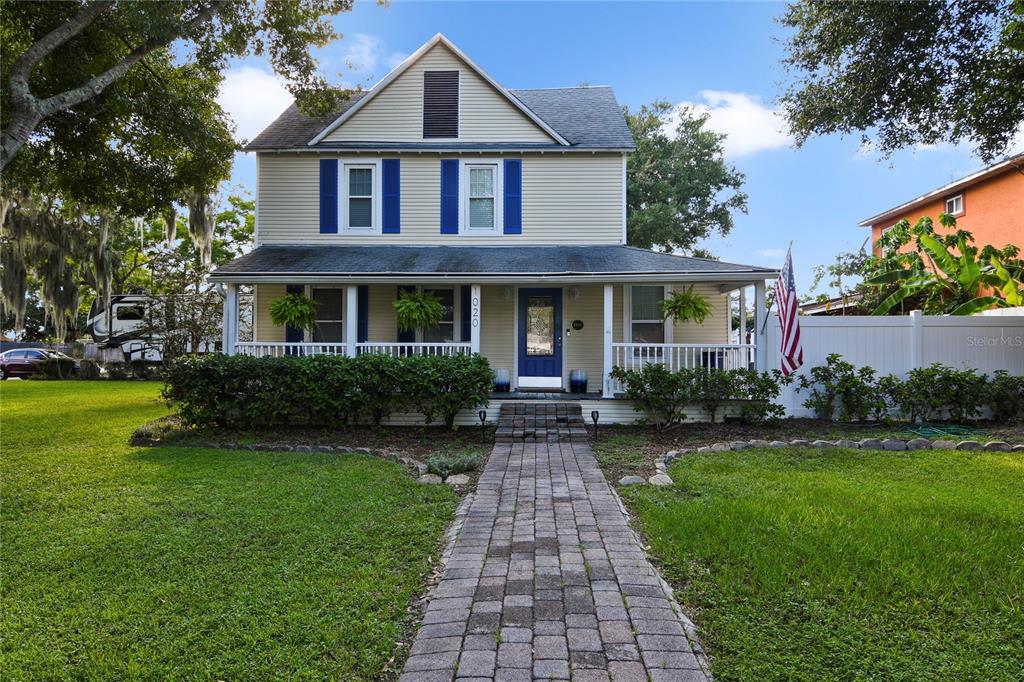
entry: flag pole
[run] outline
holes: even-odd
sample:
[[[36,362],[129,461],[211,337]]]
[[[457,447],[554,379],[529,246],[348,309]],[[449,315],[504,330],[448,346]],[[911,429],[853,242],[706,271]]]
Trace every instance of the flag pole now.
[[[768,321],[771,308],[775,301],[774,295],[772,302],[765,310],[765,315],[764,319],[760,333],[763,334],[766,328]],[[791,239],[787,249],[787,256],[791,255],[791,250],[793,241]]]

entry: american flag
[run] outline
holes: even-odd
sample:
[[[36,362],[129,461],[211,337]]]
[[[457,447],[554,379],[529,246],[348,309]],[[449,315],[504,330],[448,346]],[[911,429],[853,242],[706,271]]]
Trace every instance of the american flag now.
[[[793,273],[790,244],[783,268],[777,281],[775,291],[775,299],[778,304],[778,312],[781,328],[781,369],[784,375],[788,376],[803,364],[803,356],[798,315],[798,304]]]

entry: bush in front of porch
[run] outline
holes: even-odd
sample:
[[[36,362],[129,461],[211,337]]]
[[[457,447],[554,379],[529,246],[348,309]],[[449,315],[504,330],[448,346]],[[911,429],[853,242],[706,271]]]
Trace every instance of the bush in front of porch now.
[[[393,357],[379,354],[364,354],[354,357],[325,355],[272,357],[209,355],[177,359],[166,369],[163,396],[174,407],[188,426],[242,428],[297,425],[333,427],[362,423],[381,424],[396,412],[421,412],[427,424],[439,417],[451,428],[458,411],[485,404],[494,378],[487,359],[479,355]]]
[[[659,363],[649,363],[638,369],[612,368],[611,377],[622,382],[625,387],[625,397],[633,401],[635,410],[652,416],[658,429],[663,430],[677,425],[686,419],[685,409],[690,405],[700,405],[714,422],[720,409],[727,404],[738,401],[743,417],[753,423],[775,422],[785,414],[783,408],[774,401],[778,398],[782,385],[791,381],[778,370],[761,372],[751,369],[686,368],[674,371]]]

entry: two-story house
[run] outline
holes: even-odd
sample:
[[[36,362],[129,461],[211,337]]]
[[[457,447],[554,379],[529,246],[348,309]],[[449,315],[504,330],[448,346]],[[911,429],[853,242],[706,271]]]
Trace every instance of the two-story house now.
[[[957,228],[971,232],[977,246],[991,245],[997,248],[1012,244],[1024,249],[1024,152],[989,166],[862,221],[858,225],[871,229],[871,246],[877,253],[880,236],[904,218],[912,225],[923,216],[931,217],[937,233],[946,231],[939,223],[939,215],[945,213],[957,218]]]
[[[635,145],[623,113],[609,87],[507,90],[439,33],[372,88],[352,96],[334,116],[308,118],[292,106],[246,147],[256,154],[258,185],[256,249],[213,272],[211,281],[225,284],[224,351],[257,355],[336,353],[482,353],[495,369],[507,369],[513,389],[568,390],[571,370],[586,370],[589,390],[611,398],[617,389],[607,377],[612,366],[664,362],[674,366],[746,367],[763,358],[763,344],[730,344],[729,295],[753,286],[758,320],[764,321],[764,281],[777,275],[774,270],[626,247],[626,162]],[[413,333],[398,330],[393,303],[404,289],[430,291],[443,301],[446,317],[437,327]],[[714,312],[703,324],[663,322],[659,302],[676,288],[693,285],[710,300]],[[314,332],[273,326],[269,305],[290,291],[306,292],[320,307]],[[238,286],[254,287],[254,341],[238,343]]]

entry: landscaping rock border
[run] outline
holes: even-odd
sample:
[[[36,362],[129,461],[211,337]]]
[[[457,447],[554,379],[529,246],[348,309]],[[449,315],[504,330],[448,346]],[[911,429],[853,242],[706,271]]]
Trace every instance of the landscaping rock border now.
[[[911,451],[929,449],[975,451],[1024,452],[1024,444],[1012,445],[1004,441],[993,440],[985,443],[975,440],[954,441],[950,440],[933,440],[917,437],[910,439],[887,438],[883,439],[867,438],[859,440],[844,439],[834,440],[815,440],[795,439],[788,441],[755,439],[747,441],[720,442],[694,448],[683,448],[669,451],[657,458],[655,462],[657,473],[645,481],[641,476],[624,476],[618,482],[620,486],[624,486],[647,483],[657,486],[671,485],[672,481],[667,472],[668,466],[677,459],[687,454],[698,453],[737,451],[752,448],[808,447],[815,448],[839,448],[893,451]]]

